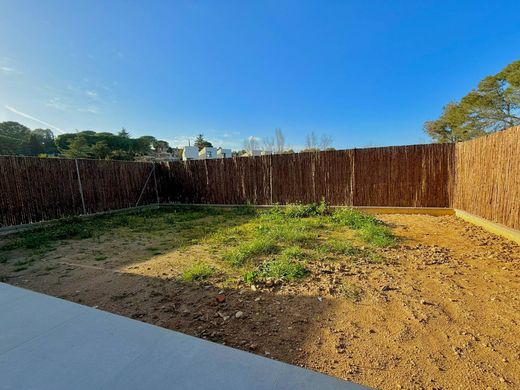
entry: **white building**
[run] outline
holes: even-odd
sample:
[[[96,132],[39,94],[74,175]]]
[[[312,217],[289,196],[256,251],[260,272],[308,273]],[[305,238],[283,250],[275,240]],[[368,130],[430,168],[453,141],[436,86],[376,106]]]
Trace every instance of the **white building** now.
[[[217,149],[214,147],[203,147],[198,153],[199,160],[200,159],[213,159],[217,158]]]
[[[225,149],[221,147],[220,146],[217,150],[217,158],[228,158],[232,157],[232,150],[230,149]]]
[[[197,147],[195,146],[186,146],[183,148],[182,155],[182,160],[186,161],[189,160],[197,160],[199,157],[199,152]]]

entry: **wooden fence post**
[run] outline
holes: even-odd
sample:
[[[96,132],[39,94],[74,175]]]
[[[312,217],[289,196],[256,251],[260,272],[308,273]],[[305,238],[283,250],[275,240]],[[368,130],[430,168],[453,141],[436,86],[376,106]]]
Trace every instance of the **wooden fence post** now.
[[[78,180],[79,190],[81,198],[83,210],[83,214],[87,214],[85,204],[83,191],[82,184],[80,176],[80,172],[79,168],[78,161],[79,160],[75,159],[75,163]]]
[[[150,178],[154,173],[155,169],[155,164],[153,163],[151,164],[154,164],[151,171],[150,172],[144,184],[138,199],[135,206],[136,207],[138,206],[142,196],[145,190]]]
[[[158,191],[156,175],[155,170],[157,162],[156,164],[154,161],[153,172],[154,180],[156,196],[157,204],[161,203],[160,202],[159,199],[159,195]]]

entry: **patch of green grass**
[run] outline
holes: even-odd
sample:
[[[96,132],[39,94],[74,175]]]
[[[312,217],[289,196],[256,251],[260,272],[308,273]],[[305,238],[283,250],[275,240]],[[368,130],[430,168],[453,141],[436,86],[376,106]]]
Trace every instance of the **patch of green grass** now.
[[[246,263],[249,260],[256,256],[277,253],[278,248],[275,242],[272,238],[264,236],[256,238],[224,253],[224,260],[236,267],[240,267]]]
[[[104,255],[99,255],[95,257],[94,260],[97,261],[103,261],[107,259],[108,257]]]
[[[332,214],[331,219],[334,224],[346,226],[357,231],[358,229],[360,238],[365,242],[372,245],[380,247],[387,247],[395,245],[397,241],[390,228],[385,225],[375,217],[366,213],[350,208],[345,209],[336,209]]]
[[[277,206],[270,209],[268,213],[274,216],[278,216],[282,215],[286,217],[293,218],[304,218],[320,216],[328,215],[331,211],[324,201],[323,201],[319,203],[303,204],[291,204],[284,206]]]
[[[355,248],[351,243],[346,241],[332,240],[328,240],[317,248],[318,252],[329,254],[340,255],[353,256],[359,254],[359,249]]]
[[[34,262],[34,259],[32,258],[28,258],[28,259],[15,262],[14,265],[15,265],[14,272],[19,272],[28,269],[30,265]]]
[[[352,208],[339,208],[334,210],[332,214],[331,219],[335,224],[339,225],[346,226],[355,230],[360,229],[368,225],[376,225],[381,223],[378,219],[371,215]]]
[[[246,203],[246,204],[241,205],[234,208],[233,210],[235,215],[256,215],[257,212],[255,207],[251,204],[250,203]]]
[[[181,276],[183,281],[189,282],[205,280],[206,279],[213,275],[215,271],[214,268],[204,263],[193,263],[188,269],[183,272]]]
[[[233,245],[239,242],[240,239],[243,239],[244,235],[243,230],[237,227],[228,228],[223,227],[210,234],[206,241],[207,242],[212,245]]]
[[[300,262],[281,257],[281,258],[270,260],[263,263],[259,266],[257,270],[250,272],[246,272],[244,275],[244,280],[248,283],[252,283],[258,279],[275,278],[273,279],[292,280],[302,278],[309,272],[301,262]]]
[[[305,256],[305,254],[301,248],[302,247],[296,246],[292,246],[286,248],[282,250],[281,255],[282,258],[287,260],[296,259],[303,259]]]
[[[268,226],[260,226],[257,230],[256,235],[267,235],[273,240],[280,242],[291,243],[303,243],[311,240],[315,238],[316,234],[303,226],[294,225],[294,224],[287,223],[287,224],[274,225]]]
[[[348,282],[344,282],[339,288],[339,291],[340,295],[344,297],[352,300],[357,302],[361,300],[363,293],[362,289],[359,287],[353,284]]]
[[[7,255],[3,254],[1,255],[0,256],[0,264],[4,264],[7,263],[8,259]]]
[[[384,225],[365,225],[359,232],[361,239],[366,242],[372,245],[379,247],[388,247],[396,245],[397,240],[396,238],[388,227]]]

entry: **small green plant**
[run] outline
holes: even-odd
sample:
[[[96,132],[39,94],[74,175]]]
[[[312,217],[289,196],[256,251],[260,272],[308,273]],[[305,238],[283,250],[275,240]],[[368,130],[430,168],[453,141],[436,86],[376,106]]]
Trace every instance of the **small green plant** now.
[[[255,282],[256,280],[270,278],[286,280],[291,280],[304,277],[308,272],[308,271],[303,264],[297,261],[291,260],[281,257],[281,258],[270,260],[263,263],[259,266],[257,270],[244,273],[244,278],[245,282],[250,284]]]
[[[215,271],[214,268],[204,263],[199,262],[193,264],[183,272],[181,276],[183,281],[189,282],[205,280],[206,279],[213,275]]]
[[[306,275],[308,271],[305,266],[298,262],[280,258],[263,263],[260,269],[260,273],[262,277],[269,278],[267,277],[289,280],[300,278]]]
[[[340,286],[339,291],[340,295],[344,297],[352,300],[357,302],[361,300],[363,292],[361,288],[355,285],[348,282],[345,282]]]
[[[103,261],[107,259],[108,257],[104,255],[99,255],[95,257],[94,260],[97,261]]]
[[[329,208],[323,200],[321,203],[301,204],[297,204],[287,205],[284,210],[285,216],[292,218],[306,218],[316,216],[321,216],[329,214]]]

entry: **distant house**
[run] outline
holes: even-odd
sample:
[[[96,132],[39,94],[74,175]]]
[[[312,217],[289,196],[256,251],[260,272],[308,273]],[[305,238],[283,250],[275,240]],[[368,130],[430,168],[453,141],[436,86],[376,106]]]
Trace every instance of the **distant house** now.
[[[182,151],[182,160],[186,161],[191,160],[197,160],[199,157],[199,151],[197,147],[195,146],[185,146]]]
[[[200,159],[216,159],[217,157],[217,149],[214,147],[203,147],[198,153],[199,160]]]
[[[263,154],[263,151],[259,149],[252,149],[254,150],[249,150],[245,152],[245,153],[240,156],[243,157],[260,156]]]
[[[232,156],[232,150],[230,149],[226,149],[219,147],[217,150],[217,158],[231,158]]]

